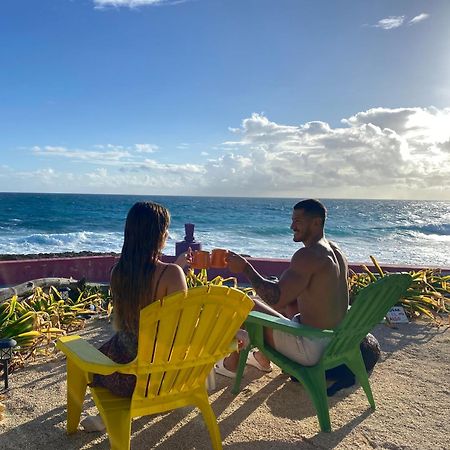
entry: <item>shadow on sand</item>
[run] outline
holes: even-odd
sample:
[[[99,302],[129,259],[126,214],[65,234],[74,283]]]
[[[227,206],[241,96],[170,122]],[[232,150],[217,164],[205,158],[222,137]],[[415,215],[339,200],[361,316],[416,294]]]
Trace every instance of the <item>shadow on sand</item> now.
[[[315,448],[332,448],[336,446],[372,413],[369,407],[337,429],[334,424],[332,433],[321,433],[317,422],[317,433],[311,437],[302,436],[302,420],[312,417],[316,420],[316,412],[307,393],[299,384],[290,382],[284,374],[264,379],[257,383],[257,379],[265,375],[250,367],[246,372],[240,394],[236,397],[231,393],[232,381],[219,376],[217,378],[217,390],[211,395],[212,407],[218,419],[224,447],[234,450],[246,450],[251,445],[257,445],[259,450],[278,448],[289,449],[299,448],[308,450]],[[132,449],[199,449],[210,448],[209,436],[202,417],[196,409],[187,407],[164,414],[134,419],[132,429]],[[101,450],[110,448],[107,435],[101,432],[87,433],[81,430],[70,436],[65,433],[66,411],[65,406],[58,406],[20,426],[2,433],[0,447],[5,450],[32,449],[96,449]],[[263,439],[252,442],[244,441],[239,443],[239,436],[234,435],[230,444],[226,443],[228,438],[246,421],[262,404],[275,417],[292,421],[298,421],[298,434],[292,437],[292,441]],[[377,337],[384,352],[388,355],[413,344],[423,344],[444,331],[431,328],[427,324],[414,323],[399,326],[395,329],[377,329],[373,332]],[[33,371],[35,375],[32,381],[20,387],[33,390],[35,383],[46,383],[50,396],[53,386],[65,384],[65,361],[61,358],[51,363],[22,369]],[[109,329],[90,339],[97,343],[104,342],[108,337]],[[349,392],[328,399],[331,408],[344,399]],[[93,407],[92,400],[87,395],[84,410]],[[35,430],[39,430],[39,441],[34,441]]]

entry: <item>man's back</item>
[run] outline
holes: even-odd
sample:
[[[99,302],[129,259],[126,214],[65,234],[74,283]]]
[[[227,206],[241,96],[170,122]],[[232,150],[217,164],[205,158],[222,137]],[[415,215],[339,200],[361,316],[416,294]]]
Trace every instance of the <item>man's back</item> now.
[[[319,328],[335,328],[344,317],[348,307],[347,262],[339,247],[323,238],[310,247],[301,249],[296,253],[302,253],[303,264],[307,263],[310,271],[309,283],[297,298],[298,309],[302,323],[308,325]],[[293,258],[292,264],[295,264],[296,254]]]

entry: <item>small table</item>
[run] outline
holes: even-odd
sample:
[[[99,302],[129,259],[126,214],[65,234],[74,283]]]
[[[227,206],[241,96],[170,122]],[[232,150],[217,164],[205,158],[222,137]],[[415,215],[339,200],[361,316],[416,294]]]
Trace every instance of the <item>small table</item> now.
[[[4,384],[5,390],[8,389],[8,363],[11,358],[13,353],[13,349],[17,344],[16,340],[9,338],[5,339],[0,339],[0,362],[3,366],[4,374]]]

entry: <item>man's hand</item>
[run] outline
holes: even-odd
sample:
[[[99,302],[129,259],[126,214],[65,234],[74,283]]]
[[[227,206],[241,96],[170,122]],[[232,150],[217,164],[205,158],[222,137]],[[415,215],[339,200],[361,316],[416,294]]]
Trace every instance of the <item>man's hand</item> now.
[[[229,251],[227,256],[227,260],[228,268],[231,272],[236,273],[242,273],[245,269],[248,263],[246,259],[239,255],[231,251]]]
[[[244,273],[257,293],[263,301],[271,305],[275,305],[280,299],[280,291],[278,286],[278,282],[275,282],[268,280],[261,276],[247,260],[241,256],[229,250],[227,258],[228,268],[232,273]]]

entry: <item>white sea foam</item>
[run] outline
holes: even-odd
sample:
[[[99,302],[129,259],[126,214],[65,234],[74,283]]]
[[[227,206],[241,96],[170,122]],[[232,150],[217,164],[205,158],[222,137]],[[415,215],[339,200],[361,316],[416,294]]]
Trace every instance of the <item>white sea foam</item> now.
[[[0,237],[0,253],[10,254],[47,253],[53,253],[70,251],[77,252],[83,251],[102,252],[120,252],[122,245],[122,233],[110,232],[97,233],[93,232],[80,231],[78,232],[54,234],[40,233],[19,236],[15,235],[3,236]]]

